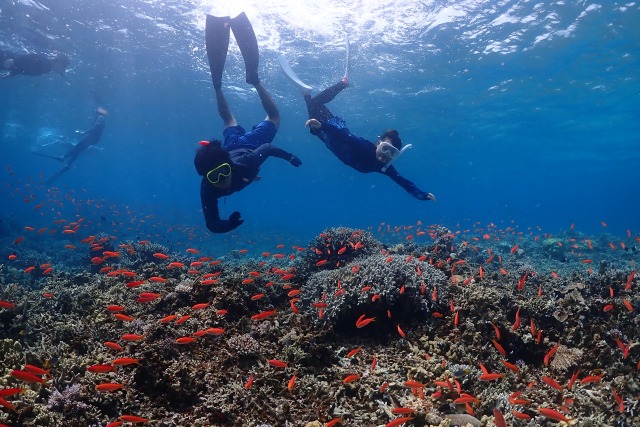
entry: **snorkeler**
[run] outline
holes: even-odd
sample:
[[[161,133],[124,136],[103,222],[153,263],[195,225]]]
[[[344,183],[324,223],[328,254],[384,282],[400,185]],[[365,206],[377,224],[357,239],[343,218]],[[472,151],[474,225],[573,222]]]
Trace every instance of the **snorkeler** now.
[[[241,225],[244,221],[238,211],[233,212],[227,221],[219,218],[218,199],[243,189],[258,178],[259,167],[271,155],[290,162],[296,168],[302,164],[298,157],[271,144],[280,123],[280,113],[272,97],[262,84],[258,76],[259,53],[256,36],[245,12],[234,18],[207,15],[206,26],[206,46],[209,65],[216,97],[218,111],[223,121],[223,142],[218,140],[202,141],[194,159],[194,165],[199,175],[203,177],[201,183],[201,201],[207,228],[214,233],[223,233],[231,231]],[[239,125],[230,111],[222,90],[222,76],[229,43],[230,29],[232,30],[245,62],[246,74],[246,82],[254,86],[259,96],[267,117],[248,132]]]
[[[59,54],[53,58],[40,54],[16,54],[6,51],[0,51],[0,77],[10,77],[18,75],[30,75],[32,76],[46,74],[52,72],[56,72],[63,76],[66,69],[69,65],[69,58],[63,54]]]
[[[45,182],[47,184],[51,184],[64,173],[69,170],[72,164],[84,150],[99,143],[105,126],[105,117],[108,113],[104,108],[100,107],[95,112],[93,124],[91,128],[81,133],[79,137],[79,141],[65,154],[60,156],[49,155],[32,149],[32,153],[40,156],[54,159],[63,162],[65,166]]]
[[[398,131],[394,129],[387,130],[380,135],[375,143],[352,134],[341,117],[334,116],[325,105],[334,99],[341,91],[349,86],[348,72],[349,52],[349,45],[347,39],[347,66],[343,77],[341,81],[311,97],[312,87],[302,82],[291,68],[283,54],[279,56],[280,65],[287,76],[300,90],[303,96],[307,107],[309,119],[304,125],[310,127],[310,132],[318,137],[336,157],[345,164],[362,173],[378,172],[387,176],[403,188],[414,197],[420,200],[437,200],[433,194],[422,191],[412,182],[402,177],[392,165],[395,160],[412,145],[409,144],[403,147]]]

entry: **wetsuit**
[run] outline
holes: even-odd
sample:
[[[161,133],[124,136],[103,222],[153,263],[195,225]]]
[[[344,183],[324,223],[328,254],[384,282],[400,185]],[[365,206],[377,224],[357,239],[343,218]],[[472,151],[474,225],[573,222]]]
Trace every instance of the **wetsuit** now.
[[[0,52],[0,69],[9,70],[11,77],[19,74],[26,75],[40,75],[49,73],[54,70],[54,61],[46,56],[41,54],[29,54],[17,55],[4,51]],[[5,67],[5,61],[12,60],[13,64],[9,67]]]
[[[271,144],[276,132],[275,125],[269,121],[263,121],[247,134],[241,126],[233,126],[225,128],[223,148],[228,151],[232,162],[231,186],[224,189],[218,188],[210,184],[205,175],[201,182],[201,201],[207,228],[213,233],[225,233],[238,227],[242,222],[238,217],[234,220],[232,215],[228,221],[220,219],[218,204],[218,199],[243,189],[256,179],[261,165],[268,157],[272,156],[287,160],[295,166],[300,166],[300,160],[294,155]]]
[[[391,164],[383,173],[382,168],[386,165],[376,159],[376,145],[370,141],[352,134],[346,126],[346,122],[341,118],[332,114],[325,104],[334,99],[337,94],[349,85],[340,81],[313,97],[307,93],[303,94],[307,106],[309,117],[318,120],[322,125],[320,129],[311,129],[311,133],[320,138],[334,155],[345,164],[362,173],[378,172],[387,176],[403,188],[414,197],[420,200],[430,200],[429,193],[422,191],[412,182],[401,176]]]

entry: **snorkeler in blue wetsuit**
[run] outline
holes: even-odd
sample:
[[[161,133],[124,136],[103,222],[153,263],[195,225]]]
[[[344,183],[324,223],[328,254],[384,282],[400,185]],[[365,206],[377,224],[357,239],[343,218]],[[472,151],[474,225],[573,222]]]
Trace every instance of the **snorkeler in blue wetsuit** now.
[[[71,166],[76,160],[81,153],[91,146],[97,145],[100,141],[105,125],[105,118],[108,113],[104,108],[100,107],[95,112],[93,124],[91,128],[81,133],[78,141],[68,152],[61,156],[54,156],[43,153],[36,150],[32,150],[32,153],[40,156],[54,159],[63,162],[65,166],[44,183],[51,184],[56,180],[64,173],[69,170]]]
[[[284,56],[280,55],[279,60],[283,70],[292,81],[301,91],[307,107],[309,119],[304,125],[310,127],[310,132],[318,137],[337,158],[347,165],[360,172],[365,173],[377,172],[386,175],[403,188],[414,197],[420,200],[437,200],[433,194],[421,190],[412,182],[401,176],[391,164],[396,159],[412,145],[403,146],[398,133],[395,129],[387,130],[379,136],[376,143],[354,135],[350,132],[342,118],[333,115],[325,105],[334,99],[341,91],[349,86],[347,71],[340,82],[322,91],[315,96],[311,96],[310,92],[312,88],[301,81],[293,71]]]
[[[69,58],[62,54],[56,56],[51,58],[41,54],[16,54],[6,51],[0,51],[0,76],[6,77],[10,77],[18,75],[30,75],[32,76],[46,74],[52,72],[56,72],[63,76],[66,69],[69,65]]]
[[[241,225],[244,221],[238,211],[233,212],[227,220],[219,218],[218,199],[243,189],[258,178],[259,167],[271,155],[287,161],[296,168],[302,164],[298,157],[271,144],[280,123],[280,113],[272,97],[262,84],[258,76],[259,52],[255,34],[247,16],[243,13],[234,18],[207,16],[206,25],[206,47],[211,74],[216,95],[217,107],[224,124],[223,140],[201,141],[194,160],[195,167],[199,175],[203,177],[201,183],[201,201],[207,228],[214,233],[223,233],[231,231]],[[268,116],[248,133],[242,128],[231,113],[221,88],[223,70],[229,44],[230,30],[232,29],[245,63],[246,73],[246,81],[254,86]]]

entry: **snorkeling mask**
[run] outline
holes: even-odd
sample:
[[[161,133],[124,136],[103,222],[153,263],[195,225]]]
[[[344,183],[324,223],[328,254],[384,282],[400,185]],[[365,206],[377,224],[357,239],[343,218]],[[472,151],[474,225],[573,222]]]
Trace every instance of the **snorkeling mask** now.
[[[215,168],[206,173],[206,177],[208,181],[212,184],[218,184],[222,180],[230,176],[232,171],[230,164],[225,162],[221,164]]]
[[[412,147],[412,145],[408,144],[403,147],[399,150],[390,143],[386,141],[379,141],[378,146],[376,150],[385,155],[390,157],[390,160],[381,168],[381,172],[385,172],[397,158],[401,155],[408,149]]]

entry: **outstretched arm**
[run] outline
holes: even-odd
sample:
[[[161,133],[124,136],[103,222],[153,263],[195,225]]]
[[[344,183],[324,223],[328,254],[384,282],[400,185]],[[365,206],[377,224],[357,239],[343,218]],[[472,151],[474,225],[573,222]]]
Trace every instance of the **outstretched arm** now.
[[[298,167],[302,164],[300,160],[297,156],[282,149],[270,143],[262,144],[262,145],[252,152],[244,157],[242,163],[250,167],[259,168],[266,159],[271,156],[277,157],[290,162],[293,166]]]
[[[417,199],[422,200],[431,200],[436,201],[436,197],[432,193],[428,193],[421,190],[412,182],[405,178],[401,176],[393,166],[391,166],[383,173],[386,175],[403,188],[410,194]]]
[[[220,219],[218,205],[218,200],[215,194],[211,193],[212,186],[203,178],[201,185],[201,202],[207,228],[214,233],[226,233],[236,228],[242,224],[244,220],[240,219],[240,213],[236,211],[231,214],[228,220],[224,220]]]

